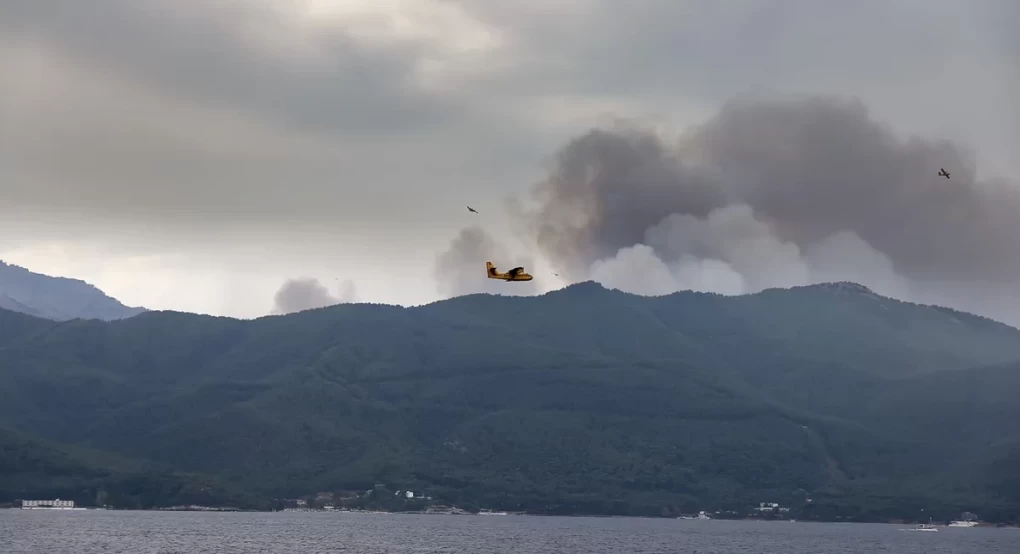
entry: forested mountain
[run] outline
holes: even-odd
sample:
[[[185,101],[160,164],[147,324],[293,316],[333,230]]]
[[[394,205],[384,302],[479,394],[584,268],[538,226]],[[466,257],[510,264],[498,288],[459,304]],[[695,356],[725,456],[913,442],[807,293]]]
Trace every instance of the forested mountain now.
[[[651,298],[609,290],[589,281],[538,297],[466,296],[419,307],[349,304],[247,321],[170,312],[148,312],[126,320],[52,322],[0,309],[0,422],[7,461],[0,472],[0,502],[34,493],[92,500],[100,491],[131,505],[174,504],[203,493],[207,501],[246,502],[326,491],[365,490],[377,484],[420,490],[449,502],[534,512],[668,515],[705,509],[742,509],[766,500],[793,506],[801,517],[875,519],[928,515],[953,517],[966,508],[994,521],[1018,517],[1020,504],[1020,330],[974,315],[887,299],[849,282],[778,290],[737,297],[688,292]]]
[[[80,280],[38,274],[21,267],[0,261],[0,309],[4,309],[33,315],[41,318],[62,321],[79,318],[86,319],[112,320],[130,317],[146,310],[142,308],[128,307],[107,295],[94,286]]]

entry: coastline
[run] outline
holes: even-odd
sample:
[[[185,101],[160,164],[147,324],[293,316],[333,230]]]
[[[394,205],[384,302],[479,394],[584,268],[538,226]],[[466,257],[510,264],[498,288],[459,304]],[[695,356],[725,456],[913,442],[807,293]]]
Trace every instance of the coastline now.
[[[882,521],[858,521],[843,519],[834,520],[794,519],[749,517],[723,517],[704,519],[693,517],[672,517],[584,514],[552,514],[504,511],[486,511],[472,512],[456,508],[446,509],[386,511],[382,510],[301,508],[288,508],[277,510],[267,510],[245,509],[230,507],[180,506],[143,509],[121,509],[110,507],[38,508],[37,507],[23,508],[16,506],[7,506],[0,509],[35,511],[90,511],[167,512],[293,513],[379,515],[435,515],[458,516],[484,516],[488,517],[507,516],[588,518],[617,518],[652,519],[682,521],[728,521],[786,523],[824,523],[898,525],[912,525],[919,522],[911,522],[901,519]],[[945,523],[938,523],[935,527],[951,529],[1001,528],[1020,529],[1020,523],[1000,523],[980,522],[973,527],[952,527]]]

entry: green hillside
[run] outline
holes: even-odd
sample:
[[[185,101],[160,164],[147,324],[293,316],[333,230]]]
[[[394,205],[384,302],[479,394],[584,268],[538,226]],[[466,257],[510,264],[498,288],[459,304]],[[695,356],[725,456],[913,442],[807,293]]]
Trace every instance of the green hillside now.
[[[415,308],[374,305],[345,305],[249,321],[152,311],[114,322],[75,320],[58,324],[0,310],[0,423],[17,431],[23,451],[59,444],[44,457],[68,461],[66,488],[91,490],[126,473],[172,476],[183,490],[202,479],[215,479],[221,495],[248,495],[244,502],[343,490],[365,490],[378,483],[424,491],[444,501],[534,512],[668,515],[705,509],[741,509],[765,500],[794,506],[803,517],[875,519],[945,513],[947,519],[966,509],[1003,520],[1018,517],[1020,447],[1020,331],[977,316],[883,298],[856,284],[829,284],[734,297],[685,292],[657,298],[640,297],[584,283],[538,297],[466,296]],[[89,458],[81,449],[136,464],[131,470]],[[31,479],[40,494],[54,491],[56,481]],[[7,486],[0,495],[27,494],[32,490]]]
[[[160,506],[193,504],[210,505],[232,504],[239,507],[257,508],[270,506],[269,502],[226,486],[216,477],[178,472],[159,464],[138,463],[105,453],[99,453],[85,449],[59,445],[0,428],[0,504],[23,498],[57,498],[70,499],[81,505],[112,505],[117,507],[142,509]]]

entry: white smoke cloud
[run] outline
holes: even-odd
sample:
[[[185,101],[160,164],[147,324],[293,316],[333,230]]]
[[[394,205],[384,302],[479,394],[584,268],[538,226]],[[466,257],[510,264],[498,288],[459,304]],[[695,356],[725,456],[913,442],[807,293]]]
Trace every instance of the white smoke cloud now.
[[[799,246],[783,241],[776,237],[765,223],[757,219],[751,207],[744,204],[734,204],[711,211],[705,218],[684,214],[672,214],[645,232],[645,240],[667,261],[679,261],[683,256],[722,261],[740,276],[747,287],[758,290],[776,286],[807,284],[809,272],[801,258]]]
[[[843,231],[827,237],[803,250],[795,244],[778,238],[769,226],[747,204],[735,204],[711,211],[706,217],[700,218],[687,214],[671,214],[645,232],[645,242],[621,249],[612,257],[594,262],[589,273],[590,278],[608,287],[643,295],[661,295],[687,290],[733,295],[752,293],[769,288],[797,286],[836,281],[855,281],[883,295],[909,300],[914,296],[913,285],[896,271],[888,257],[875,249],[853,232]]]
[[[596,261],[592,266],[590,273],[591,279],[610,287],[629,293],[653,296],[669,294],[677,290],[677,283],[668,266],[657,256],[652,248],[642,243],[620,250],[615,256],[609,259]]]
[[[875,249],[853,232],[844,231],[833,235],[811,246],[805,253],[805,259],[811,268],[812,282],[853,281],[866,286],[881,295],[907,300],[914,300],[914,286],[905,278],[897,274],[889,257]]]
[[[747,284],[743,276],[735,270],[726,262],[714,259],[701,259],[688,255],[683,255],[671,268],[680,290],[689,290],[730,295],[737,295],[745,293],[747,289]]]
[[[287,280],[276,293],[274,297],[274,314],[285,314],[330,306],[342,303],[357,302],[357,294],[355,284],[349,279],[339,283],[337,296],[333,294],[317,279],[308,277]]]
[[[644,244],[638,244],[631,247],[623,248],[614,257],[594,262],[589,278],[608,287],[635,294],[654,296],[664,295],[683,290],[689,290],[734,295],[743,293],[746,289],[744,278],[724,261],[713,259],[699,259],[687,253],[672,263],[667,263],[660,258],[652,247]]]

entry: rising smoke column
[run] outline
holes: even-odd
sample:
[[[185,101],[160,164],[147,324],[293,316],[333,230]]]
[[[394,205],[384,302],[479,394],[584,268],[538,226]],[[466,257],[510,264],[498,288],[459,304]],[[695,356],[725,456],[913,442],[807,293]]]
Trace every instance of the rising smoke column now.
[[[647,228],[674,212],[705,216],[712,208],[722,206],[726,200],[710,177],[687,166],[655,135],[636,128],[621,125],[609,130],[595,129],[572,141],[558,153],[555,166],[549,177],[532,188],[532,199],[538,204],[535,209],[519,208],[519,215],[532,229],[542,254],[565,276],[571,279],[584,278],[595,261],[615,255],[619,250],[641,241]]]
[[[689,140],[688,148],[726,179],[719,184],[771,222],[778,236],[805,246],[842,231],[854,232],[870,245],[889,256],[896,268],[911,275],[933,274],[962,277],[1017,276],[1020,264],[1012,238],[1020,227],[1010,214],[1020,207],[1019,191],[1002,183],[976,183],[976,167],[971,155],[949,141],[932,141],[914,137],[904,140],[871,118],[860,101],[825,98],[808,98],[788,101],[731,103]],[[950,181],[935,176],[941,166],[953,173]]]
[[[674,144],[653,132],[633,126],[594,129],[570,141],[559,153],[549,175],[530,189],[529,203],[519,202],[510,214],[530,231],[538,253],[568,280],[595,279],[607,285],[640,294],[659,294],[688,289],[734,294],[827,281],[852,280],[899,299],[946,305],[1020,324],[1020,197],[1017,185],[1001,180],[977,181],[973,155],[950,141],[899,137],[871,117],[861,101],[829,97],[805,97],[781,100],[735,101]],[[437,267],[449,266],[457,276],[441,284],[445,294],[500,291],[477,279],[475,266],[506,251],[480,229],[465,229],[437,261]],[[950,181],[936,176],[941,166],[953,173]]]
[[[1009,321],[1014,309],[1020,314],[1020,192],[1015,184],[1001,181],[977,182],[973,157],[954,143],[910,137],[904,140],[870,117],[862,102],[840,98],[807,97],[782,100],[731,102],[705,124],[691,131],[675,148],[652,132],[632,127],[593,130],[569,142],[559,153],[550,175],[531,189],[531,204],[516,214],[532,231],[542,257],[572,279],[597,278],[607,285],[644,294],[660,294],[669,289],[666,273],[673,279],[673,288],[745,293],[772,286],[787,286],[835,280],[855,280],[879,292],[905,299],[950,305]],[[935,175],[941,166],[953,173],[950,181]]]
[[[317,279],[308,277],[287,280],[274,295],[274,314],[285,314],[325,307],[342,303],[357,302],[357,293],[354,283],[346,279],[341,285],[339,296],[335,296]]]

